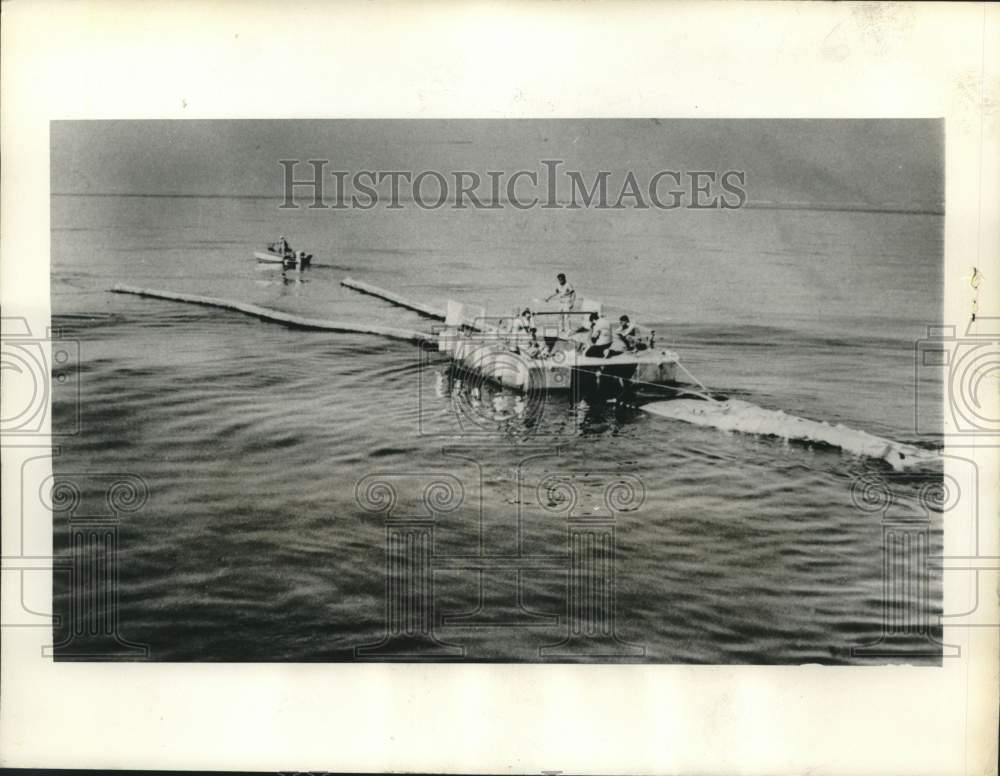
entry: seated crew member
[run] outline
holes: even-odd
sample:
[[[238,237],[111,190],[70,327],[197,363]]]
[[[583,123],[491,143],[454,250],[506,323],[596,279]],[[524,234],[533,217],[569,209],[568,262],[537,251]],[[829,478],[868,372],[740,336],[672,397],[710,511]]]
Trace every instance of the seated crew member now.
[[[645,350],[647,346],[644,342],[639,342],[639,334],[635,324],[630,321],[628,315],[623,315],[618,321],[618,328],[613,331],[611,337],[611,346],[608,350],[608,356],[618,356],[624,353],[632,353],[638,350]]]
[[[612,341],[612,327],[610,321],[594,312],[589,314],[590,332],[590,345],[585,352],[584,355],[588,357],[604,357]]]
[[[534,321],[533,315],[531,309],[525,308],[515,322],[515,331],[521,331],[530,334],[533,338],[537,330]]]
[[[537,330],[531,310],[526,307],[513,323],[513,344],[516,352],[522,352],[534,358],[540,351],[539,344],[537,340]]]
[[[634,325],[630,323],[628,316],[624,315],[619,318],[619,325],[612,333],[612,342],[606,353],[606,357],[612,357],[637,350],[637,339],[636,329]]]
[[[640,341],[639,334],[636,325],[631,322],[628,315],[621,315],[619,321],[619,330],[621,338],[623,339],[629,351],[633,351],[646,349],[646,345]]]

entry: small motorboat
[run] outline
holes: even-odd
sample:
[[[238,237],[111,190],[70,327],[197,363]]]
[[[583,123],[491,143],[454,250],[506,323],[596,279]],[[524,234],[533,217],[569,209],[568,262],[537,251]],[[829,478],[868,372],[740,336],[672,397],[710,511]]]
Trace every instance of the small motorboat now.
[[[286,251],[283,253],[277,252],[274,244],[269,244],[266,251],[255,251],[254,255],[259,263],[268,264],[278,264],[287,269],[300,269],[309,266],[313,255],[302,251]]]

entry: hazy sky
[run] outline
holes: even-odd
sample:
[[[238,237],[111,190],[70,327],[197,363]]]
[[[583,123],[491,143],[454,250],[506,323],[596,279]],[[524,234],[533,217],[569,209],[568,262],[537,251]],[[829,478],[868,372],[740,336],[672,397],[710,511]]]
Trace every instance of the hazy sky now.
[[[630,168],[647,179],[658,170],[745,170],[749,200],[938,208],[943,202],[943,121],[933,120],[727,120],[572,119],[566,120],[341,120],[88,121],[51,123],[52,192],[56,193],[253,194],[280,197],[284,178],[278,159],[329,159],[329,169],[349,170],[470,171],[540,169],[541,159],[563,159],[567,168],[589,173],[607,169],[621,175]]]

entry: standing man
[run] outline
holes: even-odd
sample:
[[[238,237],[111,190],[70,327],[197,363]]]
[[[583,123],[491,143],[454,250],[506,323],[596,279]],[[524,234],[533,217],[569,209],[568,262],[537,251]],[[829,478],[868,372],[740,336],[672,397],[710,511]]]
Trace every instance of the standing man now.
[[[561,317],[561,326],[563,330],[568,330],[569,326],[568,319],[568,313],[572,310],[575,303],[576,295],[575,289],[569,285],[565,274],[559,273],[557,276],[557,286],[553,294],[551,294],[543,300],[547,302],[554,298],[559,299],[559,309],[563,314]]]

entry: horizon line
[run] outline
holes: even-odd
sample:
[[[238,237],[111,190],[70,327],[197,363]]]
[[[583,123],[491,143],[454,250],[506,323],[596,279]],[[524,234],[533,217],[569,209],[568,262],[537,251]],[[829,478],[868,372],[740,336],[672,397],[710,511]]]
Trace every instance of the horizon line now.
[[[864,203],[842,203],[793,201],[785,202],[765,200],[749,200],[742,207],[733,209],[791,210],[806,210],[912,214],[933,215],[945,215],[945,203],[903,205],[891,204],[875,205]],[[221,199],[281,199],[280,195],[270,194],[187,193],[169,192],[148,193],[144,192],[50,192],[50,197],[80,197],[163,198],[167,199],[188,198]],[[648,206],[644,208],[629,207],[617,209],[646,209],[655,210],[663,208]],[[397,197],[397,202],[413,202],[413,198]],[[580,209],[616,209],[614,208],[596,208],[588,205]],[[558,204],[566,205],[570,203],[557,200]],[[358,209],[356,208],[331,208],[327,209]],[[300,209],[310,209],[303,205]]]

